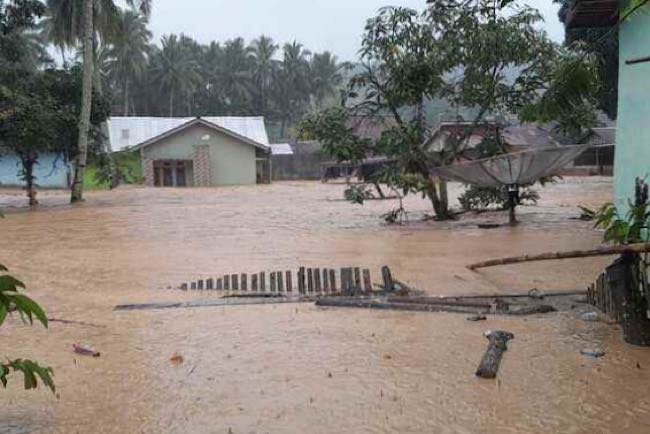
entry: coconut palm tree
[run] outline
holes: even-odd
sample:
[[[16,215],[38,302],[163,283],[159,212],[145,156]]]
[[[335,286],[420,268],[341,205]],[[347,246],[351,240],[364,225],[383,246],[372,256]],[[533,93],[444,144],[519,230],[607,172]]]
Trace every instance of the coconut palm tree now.
[[[66,45],[73,46],[80,42],[83,48],[82,100],[78,136],[78,148],[71,194],[71,203],[83,201],[83,181],[87,159],[88,138],[92,101],[95,38],[98,33],[105,36],[113,34],[119,23],[119,9],[112,0],[47,0],[49,14],[52,19],[51,28],[52,35],[60,42],[65,42]],[[127,0],[127,5],[139,9],[143,14],[148,15],[152,0]]]
[[[326,52],[314,54],[310,63],[310,70],[311,92],[315,100],[316,108],[321,109],[325,100],[329,97],[333,97],[337,94],[336,90],[341,83],[343,79],[341,72],[341,66],[337,62],[337,58],[329,52],[325,51]]]
[[[280,130],[281,137],[285,137],[287,125],[297,120],[301,114],[306,112],[310,99],[309,56],[312,54],[301,45],[295,41],[294,42],[285,44],[283,48],[283,60],[280,68],[276,75],[274,90],[274,101],[280,116],[281,125]]]
[[[147,28],[148,18],[133,10],[125,10],[122,15],[119,35],[115,37],[107,51],[108,61],[107,69],[112,81],[121,85],[123,105],[123,116],[129,116],[130,85],[140,79],[148,63],[149,41],[153,35]]]
[[[268,103],[269,93],[273,84],[274,77],[278,67],[278,61],[273,58],[278,49],[278,45],[273,42],[272,38],[263,35],[252,41],[249,47],[249,51],[253,60],[252,69],[252,78],[254,93],[254,107],[258,113],[268,115]]]
[[[222,94],[226,112],[231,115],[236,114],[244,114],[250,110],[251,73],[252,59],[247,49],[243,38],[237,38],[225,42],[222,52],[215,74],[218,85]]]
[[[177,97],[185,97],[194,90],[201,79],[198,64],[192,55],[186,44],[183,44],[177,35],[173,35],[164,36],[161,41],[162,49],[156,51],[152,58],[152,65],[151,70],[152,78],[160,90],[167,92],[169,96],[169,117],[174,116],[174,109],[177,102]]]

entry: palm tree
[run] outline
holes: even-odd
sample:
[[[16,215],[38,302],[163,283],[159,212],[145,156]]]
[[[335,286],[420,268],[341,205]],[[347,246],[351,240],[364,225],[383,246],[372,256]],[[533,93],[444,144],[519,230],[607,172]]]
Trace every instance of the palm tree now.
[[[52,22],[50,28],[53,36],[60,42],[73,47],[80,41],[83,48],[82,100],[78,136],[78,148],[71,194],[71,203],[83,201],[83,181],[87,159],[88,136],[89,132],[92,101],[93,78],[94,60],[93,55],[96,34],[112,35],[119,22],[119,9],[112,0],[48,0],[47,5]],[[148,15],[152,0],[126,0],[129,6],[139,8],[143,14]]]
[[[121,84],[122,88],[123,108],[123,116],[129,116],[129,90],[132,83],[140,79],[148,63],[149,41],[153,35],[147,28],[147,18],[133,10],[126,10],[122,15],[119,36],[115,37],[107,52],[108,59],[107,70],[113,82]]]
[[[327,51],[315,54],[311,59],[310,66],[311,92],[315,99],[316,107],[320,109],[327,98],[336,96],[336,89],[341,83],[343,78],[341,74],[341,67],[337,62],[337,58]]]
[[[287,124],[294,122],[300,115],[306,111],[310,98],[309,57],[312,54],[300,44],[295,42],[285,44],[283,48],[283,59],[280,70],[277,72],[274,89],[274,100],[280,115],[281,124],[280,131],[280,135],[284,138],[286,130]]]
[[[173,116],[177,95],[186,96],[193,91],[200,80],[199,68],[196,60],[192,58],[192,54],[176,35],[172,35],[164,36],[161,41],[162,49],[157,51],[152,58],[152,67],[151,71],[153,80],[158,83],[159,89],[168,92],[169,96],[169,117]]]
[[[252,77],[255,95],[254,96],[255,100],[254,105],[257,113],[267,115],[268,107],[268,95],[273,84],[274,76],[278,68],[278,62],[273,58],[278,48],[271,38],[262,35],[257,39],[253,40],[249,48],[253,62]]]
[[[251,77],[251,68],[252,60],[245,45],[243,38],[236,38],[226,42],[223,47],[222,54],[215,72],[215,77],[223,97],[227,114],[244,114],[250,109],[249,104],[250,99]]]

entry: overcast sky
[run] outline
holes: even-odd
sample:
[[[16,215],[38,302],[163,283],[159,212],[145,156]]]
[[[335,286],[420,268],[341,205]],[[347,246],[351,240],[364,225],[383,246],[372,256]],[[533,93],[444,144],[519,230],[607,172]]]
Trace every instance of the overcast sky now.
[[[182,32],[204,43],[214,40],[220,42],[240,35],[248,41],[262,34],[270,36],[277,42],[298,41],[313,51],[330,50],[342,60],[355,60],[360,43],[360,38],[366,19],[374,15],[379,7],[390,5],[409,7],[422,10],[426,0],[153,0],[153,9],[150,24],[156,42],[165,34]],[[550,0],[528,0],[528,4],[539,9],[547,19],[544,27],[552,38],[559,42],[563,40],[563,29],[557,18],[557,6]]]

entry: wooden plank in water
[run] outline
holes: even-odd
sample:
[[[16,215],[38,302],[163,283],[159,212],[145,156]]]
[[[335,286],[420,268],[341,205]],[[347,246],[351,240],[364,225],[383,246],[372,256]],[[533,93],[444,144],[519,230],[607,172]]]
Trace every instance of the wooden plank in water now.
[[[287,292],[292,292],[293,290],[292,276],[292,272],[289,270],[287,270],[285,274],[286,276],[286,286]]]
[[[231,277],[231,284],[232,290],[237,291],[239,290],[238,277],[238,275],[236,274],[232,274]]]
[[[388,266],[383,266],[381,270],[382,271],[382,275],[384,286],[384,290],[388,292],[392,292],[394,288],[394,283],[391,272]]]
[[[336,273],[335,269],[330,269],[329,271],[330,279],[329,277],[330,285],[330,292],[332,293],[336,293],[337,291],[336,278]]]
[[[214,279],[212,278],[208,278],[206,281],[206,289],[209,290],[213,290],[214,288]]]
[[[257,292],[258,290],[258,274],[256,273],[251,275],[251,289],[253,292]]]
[[[305,294],[305,267],[300,267],[297,274],[298,283],[298,290],[300,294]]]
[[[309,293],[313,293],[314,289],[313,283],[314,285],[313,278],[313,272],[312,268],[308,268],[307,271],[307,289]]]
[[[361,274],[360,268],[355,266],[354,271],[354,290],[357,291],[361,291],[362,287]]]
[[[319,268],[315,268],[313,271],[314,281],[314,288],[315,292],[320,293],[322,292],[321,281],[321,272]]]
[[[243,291],[247,291],[248,289],[248,282],[247,275],[246,273],[242,273],[240,277],[241,290]]]
[[[260,286],[259,288],[260,292],[265,292],[266,290],[266,276],[265,272],[260,272],[259,284]]]
[[[276,274],[275,272],[271,272],[270,275],[270,291],[272,292],[276,292]]]
[[[225,275],[223,279],[224,279],[224,290],[230,290],[230,277],[229,275]]]
[[[370,271],[369,269],[363,269],[363,279],[364,291],[368,294],[372,292],[372,285]]]
[[[216,289],[219,290],[223,290],[223,279],[221,278],[217,278],[216,283]]]
[[[276,272],[277,284],[278,292],[284,292],[283,275],[282,271],[278,271]]]
[[[328,269],[326,268],[322,270],[323,290],[324,293],[328,293],[330,290],[329,280],[329,276]]]

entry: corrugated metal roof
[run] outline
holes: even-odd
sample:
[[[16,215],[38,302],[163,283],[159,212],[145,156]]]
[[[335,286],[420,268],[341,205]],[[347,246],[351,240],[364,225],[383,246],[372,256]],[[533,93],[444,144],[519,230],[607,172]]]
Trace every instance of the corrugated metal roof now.
[[[271,150],[272,155],[293,155],[293,150],[290,144],[284,143],[280,143],[282,144],[270,144]]]
[[[124,150],[135,146],[191,121],[197,118],[189,117],[170,118],[156,117],[113,117],[108,120],[109,130],[109,136],[113,152]],[[263,117],[201,117],[206,121],[214,124],[268,147],[269,143]]]

